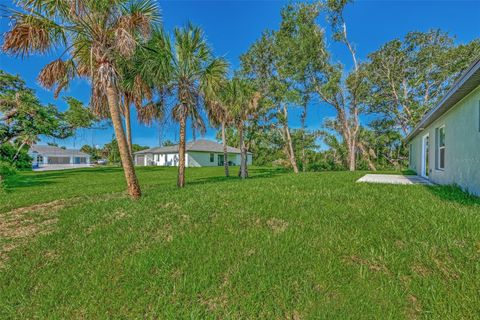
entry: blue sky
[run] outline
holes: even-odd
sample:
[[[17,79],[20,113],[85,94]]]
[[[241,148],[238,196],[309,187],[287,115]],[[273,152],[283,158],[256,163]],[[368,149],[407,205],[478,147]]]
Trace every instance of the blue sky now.
[[[384,43],[390,40],[403,37],[409,31],[425,31],[432,28],[439,28],[456,36],[458,43],[464,43],[480,37],[480,1],[364,1],[360,0],[348,6],[345,14],[350,38],[355,44],[360,59],[365,59],[368,53],[376,50]],[[159,1],[164,27],[169,31],[178,26],[183,26],[189,21],[203,28],[209,43],[217,54],[225,57],[234,69],[239,66],[239,58],[261,34],[264,29],[277,29],[280,22],[280,9],[288,2],[282,1],[222,1]],[[0,54],[0,68],[8,72],[21,75],[30,87],[35,89],[42,102],[56,104],[62,111],[66,107],[61,97],[55,101],[52,93],[41,88],[35,80],[41,68],[56,56],[33,56],[23,60]],[[168,139],[175,140],[178,136],[178,128],[175,124],[155,125],[148,127],[138,124],[134,119],[133,132],[133,142],[143,145],[153,146],[158,145],[159,139]],[[102,145],[112,139],[113,130],[110,128],[102,130],[80,130],[75,137],[55,142],[70,147],[79,147],[84,144]],[[309,106],[308,127],[312,129],[319,128],[324,118],[334,116],[334,112],[328,105],[313,103]],[[73,83],[64,95],[74,96],[87,104],[89,99],[89,87],[87,81],[79,80]],[[348,69],[351,65],[350,58],[344,47],[334,43],[329,38],[329,44],[335,60],[341,61]],[[299,117],[300,109],[290,108],[290,125],[294,128],[300,125]],[[0,30],[3,34],[8,28],[8,20],[2,18]],[[216,130],[209,128],[205,137],[214,138]],[[13,6],[11,1],[0,0],[1,5]],[[324,21],[319,21],[325,28],[328,33],[328,27]],[[43,144],[51,140],[43,139]]]

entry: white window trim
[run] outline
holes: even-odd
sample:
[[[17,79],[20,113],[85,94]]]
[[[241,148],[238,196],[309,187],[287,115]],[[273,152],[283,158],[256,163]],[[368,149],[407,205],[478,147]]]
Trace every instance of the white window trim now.
[[[421,154],[420,175],[425,178],[429,180],[429,168],[431,165],[431,159],[429,159],[428,167],[426,164],[426,158],[430,156],[429,155],[431,148],[430,134],[426,132],[426,134],[422,136],[421,145]],[[425,146],[425,141],[427,138],[429,139],[428,144],[428,150],[426,153]]]

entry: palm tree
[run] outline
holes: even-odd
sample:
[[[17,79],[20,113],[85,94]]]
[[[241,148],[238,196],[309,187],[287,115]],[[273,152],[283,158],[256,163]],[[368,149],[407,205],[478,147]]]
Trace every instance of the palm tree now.
[[[225,95],[225,106],[229,115],[237,130],[239,136],[241,153],[241,161],[240,165],[239,176],[243,179],[248,178],[247,159],[247,149],[244,137],[245,122],[249,120],[254,114],[258,106],[260,96],[253,86],[252,83],[244,79],[235,78],[229,81],[225,87],[226,94]]]
[[[218,128],[220,125],[221,130],[223,149],[223,153],[225,176],[228,177],[229,175],[228,152],[227,144],[226,131],[227,126],[231,123],[231,118],[229,114],[225,104],[228,98],[228,92],[225,86],[222,86],[222,88],[212,96],[206,98],[206,104],[208,116],[211,125]]]
[[[22,57],[35,53],[45,53],[54,48],[62,47],[66,49],[57,59],[46,65],[39,75],[38,81],[47,89],[54,89],[55,97],[76,77],[88,77],[92,83],[91,106],[97,114],[111,118],[119,146],[120,154],[129,194],[134,200],[142,195],[135,172],[132,158],[129,152],[121,117],[118,85],[121,77],[118,71],[119,58],[132,56],[138,44],[150,34],[152,24],[159,20],[158,8],[154,0],[106,0],[84,1],[77,0],[65,1],[33,0],[18,0],[23,11],[9,10],[13,26],[5,35],[3,51]]]
[[[153,95],[151,88],[146,82],[146,80],[141,72],[137,67],[138,52],[144,50],[142,49],[137,50],[135,56],[128,59],[122,59],[119,69],[122,76],[122,80],[119,87],[121,98],[121,109],[125,123],[125,129],[127,142],[130,154],[133,158],[132,149],[131,109],[132,105],[136,108],[139,122],[149,125],[154,119],[154,118],[163,116],[163,113],[159,114],[152,114],[150,111],[151,102]],[[143,104],[144,98],[150,102],[144,107]]]
[[[201,106],[206,96],[211,95],[219,89],[222,80],[225,76],[228,65],[224,59],[214,57],[211,49],[206,42],[201,29],[190,24],[183,28],[175,28],[174,33],[174,44],[173,48],[168,37],[160,30],[156,31],[147,45],[146,55],[142,58],[143,64],[141,68],[144,74],[149,74],[151,81],[158,91],[173,94],[175,103],[172,109],[172,118],[180,124],[178,181],[177,182],[178,187],[185,187],[185,164],[186,130],[187,118],[192,122],[192,127],[203,133],[205,132],[205,124],[201,116]],[[164,63],[167,56],[169,63]]]

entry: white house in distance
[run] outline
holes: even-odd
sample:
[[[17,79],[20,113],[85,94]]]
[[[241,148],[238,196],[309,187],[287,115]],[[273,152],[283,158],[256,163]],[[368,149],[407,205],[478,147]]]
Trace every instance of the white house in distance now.
[[[90,155],[89,155],[78,150],[70,149],[65,149],[54,146],[44,145],[32,145],[27,153],[32,157],[32,164],[33,168],[42,170],[49,169],[63,169],[85,167],[90,167]]]
[[[222,166],[224,165],[223,145],[214,141],[200,139],[202,140],[191,141],[186,144],[186,167]],[[178,145],[173,146],[159,147],[144,150],[134,153],[134,158],[136,166],[178,166],[179,157],[178,156]],[[240,149],[227,146],[229,165],[240,165]],[[252,153],[247,153],[247,164],[252,165]]]

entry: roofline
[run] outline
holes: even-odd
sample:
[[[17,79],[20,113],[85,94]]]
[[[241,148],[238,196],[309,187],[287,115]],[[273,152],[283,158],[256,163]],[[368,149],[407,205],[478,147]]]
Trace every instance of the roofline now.
[[[91,155],[87,153],[83,152],[78,149],[65,149],[58,147],[56,147],[66,152],[68,152],[72,153],[68,155],[79,155],[91,157]],[[31,153],[48,154],[52,154],[54,153],[46,152],[41,152],[34,150],[31,147],[27,152],[27,153]],[[37,145],[41,147],[45,146],[49,146],[47,145]],[[64,154],[56,154],[59,155],[63,155],[67,156]]]
[[[213,153],[223,153],[223,148],[222,144],[212,140],[206,139],[202,139],[198,140],[195,140],[187,142],[185,148],[186,153],[190,152]],[[175,144],[175,145],[159,147],[155,147],[142,150],[133,153],[134,155],[149,154],[178,154],[179,150],[179,144]],[[214,150],[208,150],[208,148],[203,146],[196,146],[195,143],[198,142],[206,142],[215,144]],[[241,154],[241,150],[238,148],[227,146],[227,153],[234,154]],[[253,152],[247,152],[247,154],[253,155]],[[230,151],[235,150],[237,151]]]
[[[435,107],[426,114],[415,128],[409,133],[405,139],[406,143],[410,142],[417,134],[421,132],[429,125],[439,118],[448,111],[454,107],[465,97],[471,92],[476,89],[474,89],[460,98],[454,103],[450,105],[447,104],[448,100],[470,79],[471,79],[474,74],[480,71],[480,57],[470,65],[466,70],[454,84],[443,98],[439,102]]]
[[[186,150],[186,153],[191,152],[196,152],[213,153],[223,153],[223,151],[213,151],[197,150]],[[241,154],[241,151],[237,152],[226,152],[229,154]],[[251,152],[247,152],[248,154],[252,154]]]
[[[78,156],[91,157],[91,155],[84,153],[80,152],[67,154],[59,154],[47,153],[34,151],[32,152],[28,151],[27,154],[30,153],[34,153],[42,155],[53,156],[66,156],[64,157],[71,156]]]

